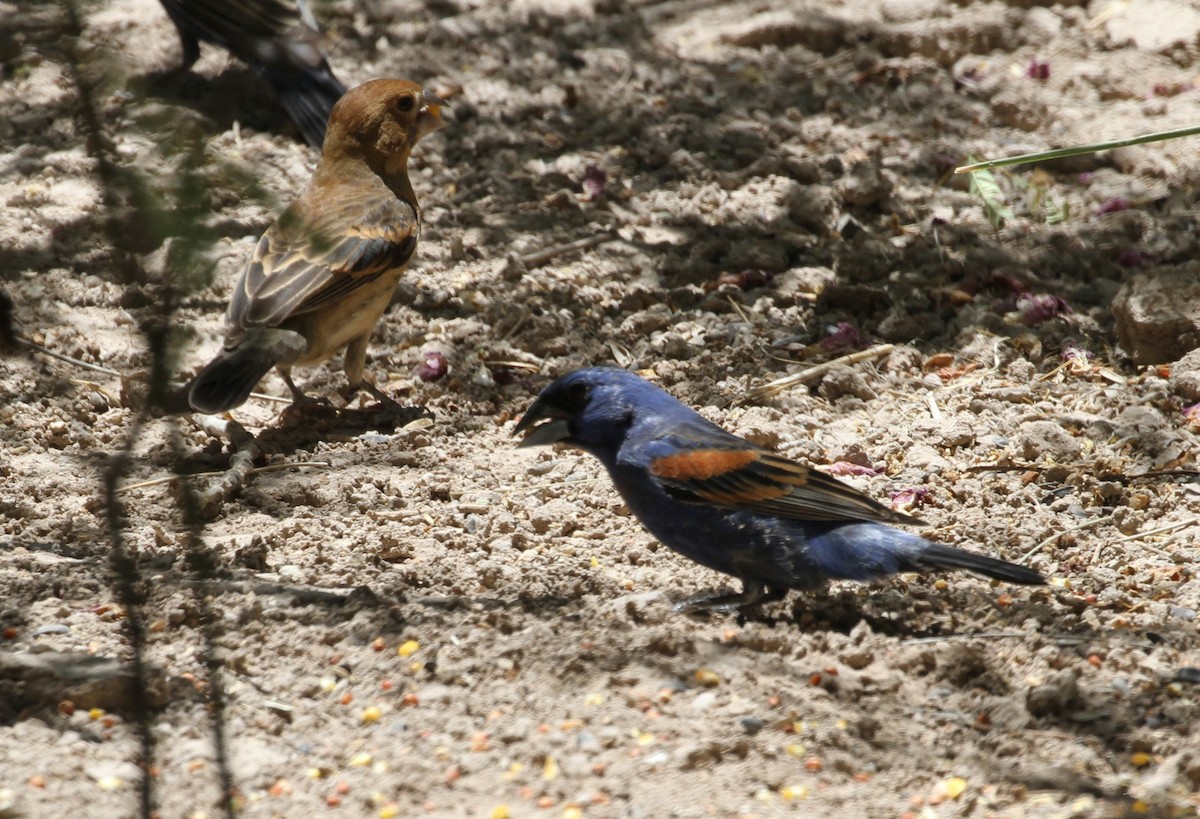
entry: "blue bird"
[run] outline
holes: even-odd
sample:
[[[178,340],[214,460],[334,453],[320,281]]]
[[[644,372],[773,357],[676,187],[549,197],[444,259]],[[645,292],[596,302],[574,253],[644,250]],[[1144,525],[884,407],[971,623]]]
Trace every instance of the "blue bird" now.
[[[831,579],[867,581],[897,573],[963,569],[1012,583],[1038,585],[1047,582],[1037,571],[1009,562],[936,543],[885,524],[923,524],[880,504],[850,486],[723,430],[657,387],[629,371],[607,367],[582,369],[559,378],[543,390],[516,426],[513,434],[526,433],[520,447],[562,442],[590,453],[601,461],[629,509],[657,539],[690,560],[743,581],[740,594],[699,595],[679,603],[677,610],[707,609],[729,611],[783,598],[789,589],[817,589]]]

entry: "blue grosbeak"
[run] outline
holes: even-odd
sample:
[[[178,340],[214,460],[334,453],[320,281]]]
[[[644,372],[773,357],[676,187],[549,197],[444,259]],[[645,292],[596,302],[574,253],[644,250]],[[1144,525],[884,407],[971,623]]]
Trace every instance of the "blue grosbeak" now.
[[[727,610],[784,597],[789,589],[818,588],[830,579],[870,580],[899,572],[964,569],[1018,584],[1044,584],[1044,577],[1029,568],[925,540],[884,523],[922,523],[891,510],[836,479],[803,466],[721,429],[652,384],[625,370],[603,367],[580,370],[562,377],[545,388],[515,428],[514,434],[528,431],[520,446],[562,442],[588,451],[602,462],[627,505],[653,535],[677,552],[709,568],[739,578],[744,585],[741,594],[693,597],[676,607],[682,610],[698,608]]]
[[[384,401],[389,401],[364,375],[365,353],[370,334],[390,301],[399,277],[416,249],[421,214],[406,170],[410,152],[419,139],[445,125],[440,112],[444,102],[413,82],[380,78],[351,89],[334,107],[322,155],[310,184],[263,235],[231,298],[226,315],[226,335],[222,351],[176,397],[168,411],[216,413],[243,404],[259,380],[275,365],[297,401],[306,399],[290,378],[291,367],[316,365],[346,347],[344,366],[351,390],[362,388]]]
[[[320,47],[316,23],[300,0],[160,0],[177,29],[182,45],[182,69],[189,69],[199,59],[199,42],[204,41],[223,47],[252,66],[258,74],[268,81],[309,144],[319,149],[322,145],[332,107],[346,90],[334,75]]]

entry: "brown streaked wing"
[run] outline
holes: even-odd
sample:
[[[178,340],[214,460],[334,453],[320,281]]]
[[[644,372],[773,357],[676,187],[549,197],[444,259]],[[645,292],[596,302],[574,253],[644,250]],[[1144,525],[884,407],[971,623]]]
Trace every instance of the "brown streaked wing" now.
[[[352,219],[330,204],[325,217],[302,222],[296,208],[289,208],[262,238],[231,299],[227,317],[230,333],[225,344],[233,347],[247,330],[259,326],[278,326],[291,317],[311,311],[348,295],[355,289],[409,262],[417,241],[416,217],[410,206],[391,197]]]

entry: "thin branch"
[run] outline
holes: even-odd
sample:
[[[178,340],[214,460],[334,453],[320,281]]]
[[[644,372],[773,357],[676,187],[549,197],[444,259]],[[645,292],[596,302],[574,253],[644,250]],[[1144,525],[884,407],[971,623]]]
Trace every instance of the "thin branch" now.
[[[894,344],[881,344],[870,348],[852,353],[814,366],[802,371],[775,380],[748,391],[737,403],[747,403],[772,397],[795,385],[816,380],[835,367],[880,358],[890,353],[894,348]]]
[[[123,486],[117,491],[122,494],[135,490],[176,482],[182,479],[189,479],[193,480],[201,478],[220,477],[227,474],[226,470],[192,473],[185,475],[177,475],[165,476]],[[328,468],[331,464],[326,462],[298,461],[274,464],[250,469],[245,474],[249,476],[303,467],[319,467]]]
[[[615,232],[607,231],[599,234],[517,257],[516,260],[525,267],[537,267],[559,256],[574,252],[588,249],[619,238]]]
[[[1084,523],[1075,527],[1053,534],[1037,544],[1025,554],[1016,562],[1019,564],[1024,564],[1032,557],[1055,541],[1065,535],[1086,530],[1110,521],[1113,519],[1113,515],[1107,515]]]

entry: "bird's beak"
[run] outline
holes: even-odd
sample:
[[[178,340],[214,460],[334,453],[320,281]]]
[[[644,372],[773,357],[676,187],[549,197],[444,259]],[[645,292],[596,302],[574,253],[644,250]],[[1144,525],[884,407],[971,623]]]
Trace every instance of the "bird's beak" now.
[[[528,431],[526,435],[518,445],[521,448],[533,446],[553,444],[571,437],[568,420],[557,410],[544,403],[540,399],[534,402],[515,427],[512,434],[516,435]]]
[[[447,124],[442,115],[442,108],[448,108],[447,104],[442,98],[425,89],[422,94],[422,106],[419,113],[418,121],[419,139],[443,127]]]

